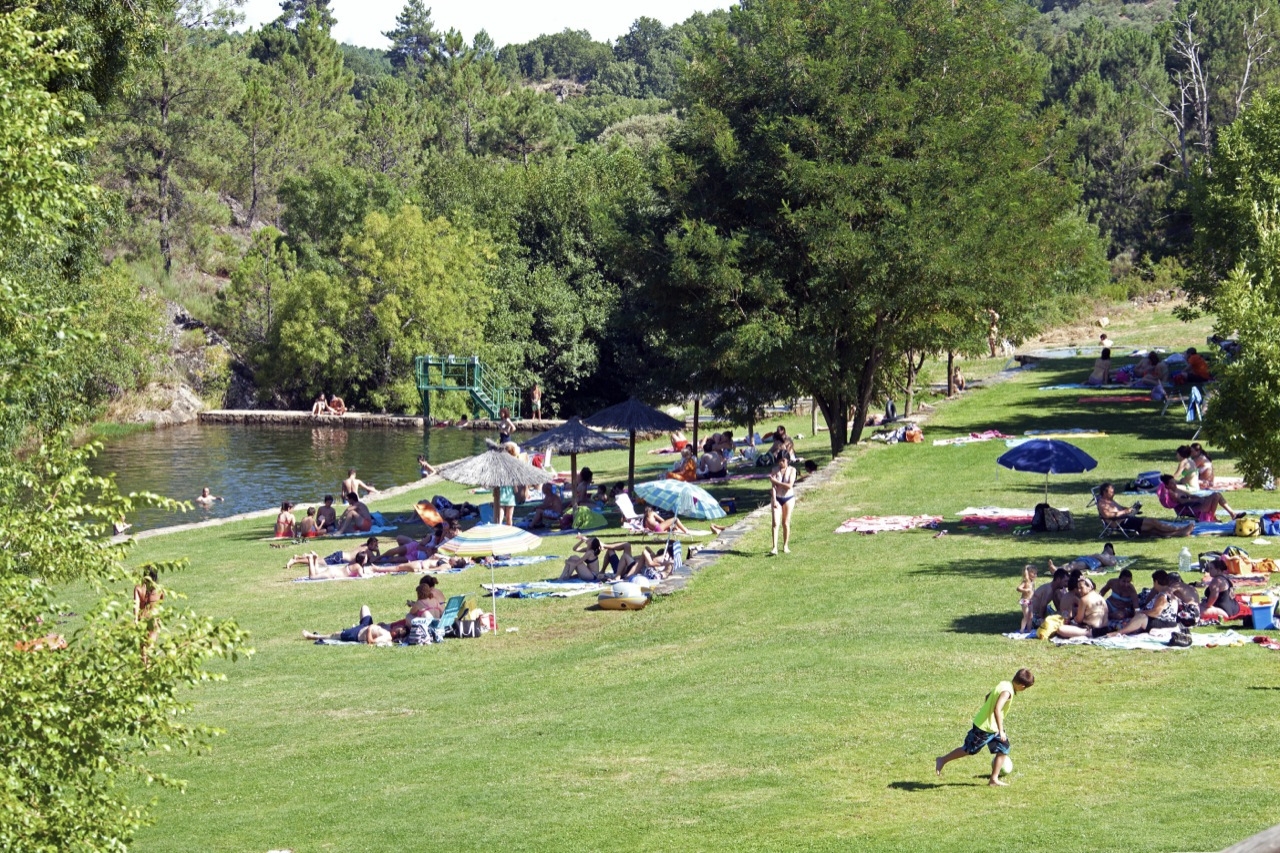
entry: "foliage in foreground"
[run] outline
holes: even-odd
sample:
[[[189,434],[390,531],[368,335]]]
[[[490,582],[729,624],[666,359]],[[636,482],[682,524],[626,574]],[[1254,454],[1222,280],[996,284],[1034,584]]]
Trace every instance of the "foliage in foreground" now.
[[[185,689],[213,677],[204,667],[211,658],[236,655],[246,637],[231,621],[211,622],[168,602],[140,614],[130,605],[128,547],[110,542],[111,524],[149,496],[119,496],[110,481],[90,476],[84,461],[93,448],[72,449],[67,424],[82,416],[96,384],[116,382],[145,348],[130,345],[148,311],[116,269],[99,269],[91,220],[101,212],[97,194],[79,166],[81,116],[69,107],[75,96],[49,87],[53,79],[91,70],[71,53],[55,48],[66,32],[40,30],[32,7],[0,13],[0,150],[6,161],[0,193],[0,392],[0,694],[0,845],[9,851],[122,850],[148,815],[123,782],[135,776],[165,783],[173,781],[147,771],[155,750],[198,743],[213,730],[182,723]],[[95,603],[78,616],[64,603],[71,593],[82,596],[87,586]],[[180,566],[172,562],[148,568],[166,572]],[[88,310],[81,298],[107,301]],[[106,370],[98,361],[118,361]]]

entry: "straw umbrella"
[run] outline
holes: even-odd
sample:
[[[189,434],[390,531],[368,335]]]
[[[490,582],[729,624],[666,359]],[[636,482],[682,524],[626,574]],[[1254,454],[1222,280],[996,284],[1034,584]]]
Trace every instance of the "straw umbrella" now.
[[[583,424],[579,417],[573,416],[563,424],[523,443],[522,449],[551,449],[561,454],[569,453],[571,461],[571,486],[576,487],[578,468],[576,458],[578,454],[620,449],[620,442]]]
[[[634,489],[636,432],[665,432],[684,428],[684,423],[632,397],[624,402],[605,409],[587,418],[583,422],[589,426],[601,429],[611,429],[626,430],[629,434],[629,460],[628,489]]]
[[[479,454],[441,466],[438,472],[444,479],[463,484],[491,488],[500,488],[505,486],[536,485],[554,481],[553,477],[539,469],[502,450],[489,450]],[[444,543],[440,550],[447,550]]]

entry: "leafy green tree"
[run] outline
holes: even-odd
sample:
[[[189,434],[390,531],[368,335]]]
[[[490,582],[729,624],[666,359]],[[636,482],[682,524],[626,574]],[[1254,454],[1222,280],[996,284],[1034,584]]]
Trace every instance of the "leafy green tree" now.
[[[349,159],[352,165],[366,171],[386,175],[405,191],[416,184],[423,173],[428,142],[438,136],[438,123],[441,117],[437,106],[418,97],[418,89],[401,77],[382,77],[357,105],[353,144]]]
[[[123,849],[148,816],[127,789],[135,780],[178,784],[147,769],[153,750],[202,741],[211,731],[182,723],[186,689],[219,676],[204,669],[210,658],[235,655],[246,638],[231,622],[213,623],[180,607],[175,592],[150,612],[136,616],[128,602],[129,580],[140,572],[125,566],[129,547],[109,539],[110,526],[148,497],[120,497],[110,480],[91,476],[84,463],[90,450],[73,449],[68,422],[44,403],[78,391],[67,384],[68,375],[84,375],[84,355],[110,356],[94,339],[119,330],[99,304],[69,304],[50,285],[72,268],[77,279],[92,266],[93,234],[85,214],[95,210],[98,193],[83,169],[69,155],[86,147],[81,121],[69,104],[88,93],[53,91],[53,79],[74,80],[85,69],[72,54],[55,48],[66,32],[44,30],[30,5],[0,13],[0,134],[21,142],[22,156],[11,156],[0,188],[0,380],[0,594],[0,696],[0,745],[6,757],[0,781],[0,848],[35,851]],[[68,597],[87,593],[99,600],[82,613],[67,637],[49,633],[71,606]],[[103,299],[129,299],[128,281],[118,277],[95,291]],[[145,33],[120,35],[128,43],[147,43]]]
[[[380,173],[364,171],[349,167],[320,167],[286,180],[279,191],[284,207],[281,217],[288,241],[297,253],[301,266],[309,268],[324,268],[331,273],[339,272],[338,260],[344,239],[359,230],[370,212],[376,211],[390,215],[402,206],[402,197],[390,180]]]
[[[726,378],[745,365],[781,391],[797,384],[814,397],[830,425],[833,451],[857,439],[883,372],[909,345],[901,336],[907,319],[955,291],[962,306],[1023,306],[1050,289],[1072,263],[1079,230],[1070,224],[1071,190],[1036,167],[1044,157],[1048,130],[1030,111],[1041,90],[1036,66],[1012,36],[1011,8],[994,2],[956,6],[939,0],[862,4],[844,0],[762,0],[734,8],[727,28],[704,41],[683,80],[681,122],[660,182],[670,210],[656,225],[668,262],[647,269],[650,292],[667,325],[688,321],[690,303],[698,305],[699,340],[705,361]]]

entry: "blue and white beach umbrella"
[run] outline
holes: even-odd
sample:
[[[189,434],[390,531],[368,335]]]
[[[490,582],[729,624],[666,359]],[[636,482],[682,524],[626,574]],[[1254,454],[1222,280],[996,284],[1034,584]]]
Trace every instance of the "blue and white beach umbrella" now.
[[[719,519],[727,515],[716,498],[701,487],[685,481],[673,479],[664,479],[635,485],[636,493],[648,503],[657,508],[673,512],[678,516],[701,519]]]

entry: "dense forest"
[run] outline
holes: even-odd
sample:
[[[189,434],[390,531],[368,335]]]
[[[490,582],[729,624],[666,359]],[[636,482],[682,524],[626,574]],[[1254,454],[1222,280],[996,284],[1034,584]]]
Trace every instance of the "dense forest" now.
[[[175,302],[222,334],[257,390],[257,406],[298,406],[322,390],[341,389],[351,404],[376,410],[414,410],[411,357],[427,353],[479,354],[518,386],[542,383],[550,411],[582,412],[634,392],[655,395],[716,390],[729,406],[815,390],[761,366],[771,360],[764,349],[732,347],[751,379],[693,367],[723,361],[680,333],[705,312],[694,304],[670,306],[677,220],[697,213],[681,207],[692,135],[711,106],[689,72],[724,61],[726,35],[742,28],[728,12],[696,15],[673,27],[642,17],[612,43],[570,30],[499,48],[483,31],[470,37],[437,28],[422,0],[410,0],[390,29],[385,52],[337,44],[327,0],[285,0],[279,19],[250,33],[235,33],[235,2],[156,3],[155,51],[129,67],[118,97],[86,105],[95,141],[88,157],[103,193],[102,245],[118,276]],[[916,303],[963,288],[972,304],[947,307],[953,318],[910,339],[885,340],[873,361],[874,384],[902,385],[924,352],[980,352],[985,342],[985,308],[999,306],[1004,333],[1015,341],[1079,305],[1082,294],[1116,297],[1179,283],[1191,238],[1190,187],[1210,166],[1215,138],[1276,75],[1271,6],[1210,0],[1180,4],[1096,2],[1032,9],[1006,3],[982,13],[999,21],[1012,69],[1001,128],[968,143],[1011,158],[997,168],[1017,173],[1019,157],[1041,178],[1034,196],[1051,202],[1058,246],[1073,260],[1045,273],[1056,281],[1010,280],[1006,263],[986,258],[979,269],[907,273],[923,290]],[[924,126],[927,115],[871,115],[888,146]],[[987,73],[968,44],[958,44],[961,100]],[[791,83],[775,67],[761,73],[759,98]],[[869,168],[880,160],[867,138],[844,156]],[[891,170],[880,170],[867,192],[898,192]],[[203,383],[212,403],[226,385],[225,367]],[[905,85],[900,110],[933,110]],[[792,206],[794,186],[761,203]],[[698,282],[688,281],[675,299],[698,297]],[[904,64],[900,73],[925,80],[930,71]],[[835,395],[852,414],[857,393]],[[808,79],[806,97],[831,81]],[[991,212],[1016,219],[1028,210]]]

